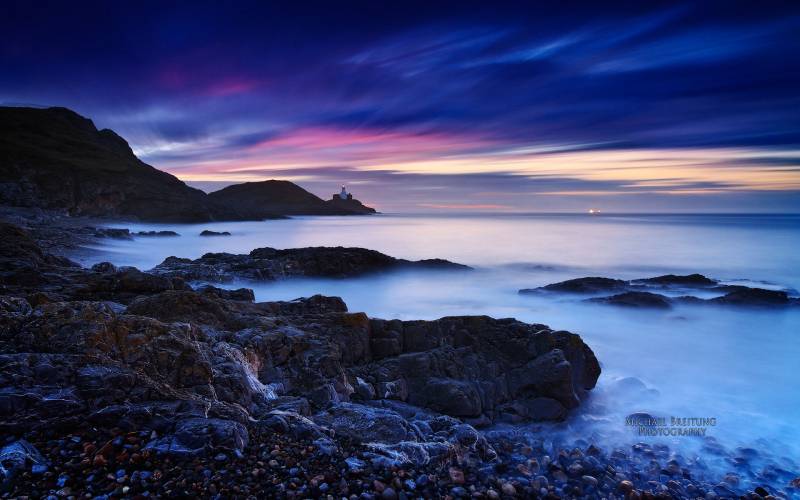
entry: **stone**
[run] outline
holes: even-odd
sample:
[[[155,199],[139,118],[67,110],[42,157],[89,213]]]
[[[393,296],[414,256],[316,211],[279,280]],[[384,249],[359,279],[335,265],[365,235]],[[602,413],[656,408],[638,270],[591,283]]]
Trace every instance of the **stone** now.
[[[663,295],[650,292],[635,291],[631,291],[605,297],[592,298],[587,300],[588,302],[599,303],[618,306],[636,308],[669,309],[672,307],[670,299]]]
[[[520,290],[520,293],[533,293],[538,291],[555,292],[582,294],[589,294],[601,292],[611,292],[624,290],[628,285],[628,281],[601,277],[586,277],[567,280],[562,282],[551,284],[535,289],[528,289]]]

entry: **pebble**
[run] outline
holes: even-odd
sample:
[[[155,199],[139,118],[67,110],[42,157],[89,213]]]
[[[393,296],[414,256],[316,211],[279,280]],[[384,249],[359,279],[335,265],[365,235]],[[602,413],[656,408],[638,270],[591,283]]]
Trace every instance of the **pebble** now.
[[[460,486],[456,486],[451,489],[450,492],[454,497],[458,498],[462,498],[468,496],[468,492],[465,488]]]
[[[509,482],[504,482],[501,487],[501,491],[506,495],[512,496],[516,496],[517,492],[515,487],[514,486],[514,485]]]
[[[449,476],[452,483],[458,484],[462,484],[465,482],[465,478],[463,472],[457,468],[451,467],[449,470]]]
[[[633,490],[634,486],[632,482],[627,480],[624,480],[619,482],[618,486],[618,490],[624,493],[627,493]]]

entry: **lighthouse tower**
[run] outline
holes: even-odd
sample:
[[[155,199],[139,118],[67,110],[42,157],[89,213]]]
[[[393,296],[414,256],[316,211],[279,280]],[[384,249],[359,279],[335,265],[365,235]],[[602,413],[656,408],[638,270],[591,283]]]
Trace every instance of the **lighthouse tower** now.
[[[347,192],[346,187],[342,185],[340,193],[337,193],[333,194],[332,198],[334,201],[338,199],[338,200],[345,201],[354,199],[352,194]]]

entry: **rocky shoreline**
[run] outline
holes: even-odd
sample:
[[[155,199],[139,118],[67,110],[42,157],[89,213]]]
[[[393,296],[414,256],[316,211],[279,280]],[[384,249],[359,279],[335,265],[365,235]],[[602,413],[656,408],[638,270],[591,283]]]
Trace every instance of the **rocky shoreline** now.
[[[340,298],[317,296],[289,302],[255,302],[251,289],[228,290],[195,283],[226,275],[244,279],[274,279],[304,275],[343,277],[414,265],[464,269],[447,261],[412,263],[362,249],[258,249],[248,255],[211,254],[195,260],[175,259],[148,273],[103,262],[87,270],[42,248],[43,229],[28,232],[10,224],[0,224],[0,430],[0,497],[109,498],[185,497],[372,498],[736,498],[792,497],[800,492],[797,472],[739,450],[727,450],[707,438],[708,451],[732,464],[730,473],[718,476],[698,457],[684,457],[662,445],[641,443],[622,448],[576,437],[568,442],[548,438],[547,428],[522,430],[526,422],[560,421],[581,408],[600,375],[600,365],[589,347],[575,334],[508,319],[454,317],[431,321],[388,321],[350,312]]]
[[[378,468],[414,464],[437,467],[457,456],[475,455],[481,462],[497,455],[475,427],[502,420],[559,419],[580,403],[600,375],[599,363],[577,335],[519,322],[481,317],[457,317],[431,321],[384,321],[349,312],[340,298],[316,296],[291,302],[254,303],[249,289],[230,291],[207,286],[196,290],[186,284],[193,276],[152,274],[103,262],[88,269],[43,251],[29,234],[14,225],[1,224],[0,271],[2,278],[0,354],[0,430],[23,441],[11,441],[0,455],[26,454],[20,467],[6,469],[4,485],[11,486],[18,471],[46,466],[33,448],[19,443],[37,442],[38,432],[72,432],[87,424],[99,430],[146,433],[149,438],[141,447],[149,455],[186,458],[245,453],[253,428],[289,434],[327,455],[349,447]],[[376,269],[361,251],[324,249],[326,256],[355,271]],[[366,253],[384,263],[386,255]]]

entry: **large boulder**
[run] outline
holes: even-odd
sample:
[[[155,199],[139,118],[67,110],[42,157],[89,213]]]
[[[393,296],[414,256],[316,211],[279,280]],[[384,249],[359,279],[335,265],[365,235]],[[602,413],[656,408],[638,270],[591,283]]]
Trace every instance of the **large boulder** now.
[[[366,366],[350,368],[351,379],[372,385],[378,397],[391,397],[452,416],[467,418],[488,417],[491,421],[501,414],[506,403],[546,397],[558,402],[563,409],[560,414],[565,415],[567,410],[576,407],[589,389],[593,388],[600,373],[600,367],[593,353],[576,335],[566,332],[555,332],[542,325],[531,325],[512,320],[498,320],[486,317],[450,317],[431,322],[370,320],[370,345],[373,362]],[[380,390],[389,384],[405,388],[387,395]]]

